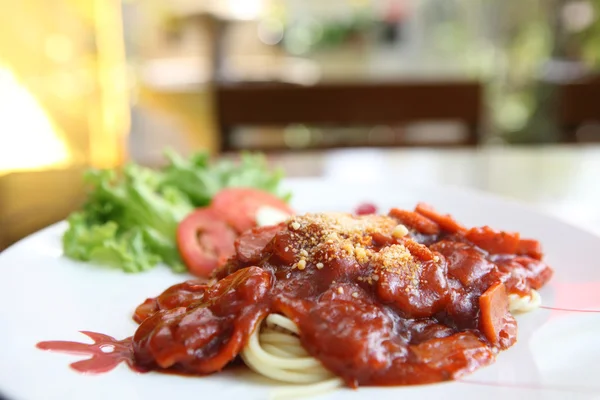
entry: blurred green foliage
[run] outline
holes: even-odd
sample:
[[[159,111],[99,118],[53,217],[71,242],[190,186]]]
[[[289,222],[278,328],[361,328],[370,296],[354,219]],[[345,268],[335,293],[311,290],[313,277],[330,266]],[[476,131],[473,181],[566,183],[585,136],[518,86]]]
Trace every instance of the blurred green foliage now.
[[[581,43],[582,51],[582,55],[586,63],[587,63],[597,72],[600,68],[600,0],[588,0],[592,7],[594,14],[594,21],[586,28],[574,36]]]

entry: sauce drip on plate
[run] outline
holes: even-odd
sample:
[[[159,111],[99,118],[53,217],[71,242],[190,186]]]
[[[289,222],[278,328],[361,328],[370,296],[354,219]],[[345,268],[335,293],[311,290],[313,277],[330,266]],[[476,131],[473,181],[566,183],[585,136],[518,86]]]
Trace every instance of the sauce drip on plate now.
[[[104,334],[86,331],[80,331],[93,340],[92,344],[67,341],[46,341],[40,342],[36,345],[39,349],[74,354],[91,355],[92,357],[88,359],[72,363],[70,366],[78,372],[94,374],[103,373],[111,371],[121,363],[124,362],[131,368],[139,372],[144,372],[145,370],[135,364],[131,341],[132,337],[121,340],[117,340],[110,336]]]

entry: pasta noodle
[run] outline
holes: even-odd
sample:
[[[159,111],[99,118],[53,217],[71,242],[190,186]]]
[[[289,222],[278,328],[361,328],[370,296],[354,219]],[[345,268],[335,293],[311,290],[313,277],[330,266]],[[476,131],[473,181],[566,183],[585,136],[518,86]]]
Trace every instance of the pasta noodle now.
[[[256,372],[277,381],[294,384],[274,390],[271,394],[271,399],[278,399],[309,396],[343,386],[343,381],[325,368],[318,360],[308,354],[301,344],[298,336],[299,330],[293,321],[281,315],[271,313],[257,328],[250,337],[248,343],[242,351],[241,356],[247,366]]]
[[[541,304],[541,296],[536,290],[532,289],[530,295],[521,296],[517,294],[508,294],[509,305],[509,309],[511,313],[523,313],[532,311],[538,308]]]

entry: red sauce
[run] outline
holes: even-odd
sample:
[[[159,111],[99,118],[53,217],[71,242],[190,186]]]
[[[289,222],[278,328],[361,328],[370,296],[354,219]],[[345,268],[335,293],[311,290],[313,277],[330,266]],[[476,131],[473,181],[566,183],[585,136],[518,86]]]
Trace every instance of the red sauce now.
[[[257,229],[240,237],[236,243],[237,255],[214,274],[218,281],[212,285],[190,282],[174,286],[155,299],[149,299],[136,310],[136,320],[143,321],[133,337],[133,348],[136,364],[145,368],[165,369],[194,374],[207,374],[219,371],[234,360],[262,319],[270,313],[281,313],[299,325],[302,346],[328,369],[344,379],[349,386],[419,384],[454,379],[494,361],[497,350],[509,348],[516,340],[516,322],[508,310],[507,293],[526,294],[545,285],[553,272],[541,259],[539,245],[530,239],[522,242],[519,235],[497,232],[487,227],[470,231],[448,216],[441,216],[422,204],[413,214],[393,212],[391,217],[345,217],[340,226],[351,225],[330,236],[335,223],[327,219],[300,217],[276,228]],[[404,237],[392,230],[401,221],[410,232]]]
[[[540,306],[540,308],[548,310],[564,312],[569,312],[590,313],[600,313],[600,310],[596,310],[578,309],[563,308],[559,307],[544,306]]]
[[[73,354],[91,355],[92,357],[88,359],[72,363],[70,366],[78,372],[95,374],[108,372],[112,370],[122,362],[124,362],[131,368],[139,372],[143,372],[146,370],[135,364],[133,351],[131,341],[132,338],[127,338],[123,340],[117,340],[110,336],[104,334],[86,331],[82,331],[82,333],[93,340],[92,344],[67,341],[49,341],[39,342],[36,347],[43,350],[56,351]]]
[[[370,203],[362,203],[356,208],[355,213],[357,215],[366,215],[373,214],[377,213],[377,208],[374,204]]]

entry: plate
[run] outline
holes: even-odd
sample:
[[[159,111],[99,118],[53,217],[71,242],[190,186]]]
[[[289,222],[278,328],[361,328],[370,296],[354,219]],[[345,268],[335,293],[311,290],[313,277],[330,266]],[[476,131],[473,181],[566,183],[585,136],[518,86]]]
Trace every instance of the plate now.
[[[446,398],[467,400],[494,399],[600,399],[600,366],[600,270],[598,259],[600,237],[510,201],[479,192],[452,187],[405,184],[400,181],[368,185],[335,183],[330,180],[287,180],[294,195],[293,206],[300,211],[351,211],[359,202],[368,201],[377,204],[384,211],[393,206],[411,208],[419,201],[426,201],[441,211],[450,213],[466,225],[488,225],[500,229],[519,231],[522,235],[539,239],[543,244],[548,262],[557,271],[550,284],[541,291],[544,308],[518,317],[519,333],[517,344],[499,355],[496,363],[458,381],[410,387],[343,389],[313,397],[317,399],[401,399]],[[119,339],[131,336],[137,325],[130,319],[134,308],[145,299],[158,294],[171,285],[187,278],[160,267],[144,274],[132,275],[66,259],[61,252],[61,236],[66,223],[59,223],[28,237],[0,254],[0,391],[10,399],[25,400],[113,399],[118,400],[181,398],[225,398],[264,399],[277,384],[240,369],[205,377],[186,377],[154,373],[138,374],[122,364],[107,374],[85,375],[75,372],[68,365],[86,356],[45,352],[35,348],[37,342],[50,340],[90,341],[78,331],[102,332]]]

